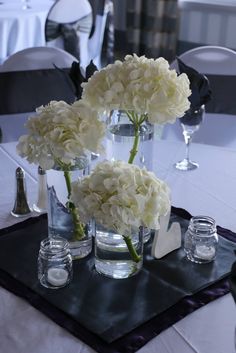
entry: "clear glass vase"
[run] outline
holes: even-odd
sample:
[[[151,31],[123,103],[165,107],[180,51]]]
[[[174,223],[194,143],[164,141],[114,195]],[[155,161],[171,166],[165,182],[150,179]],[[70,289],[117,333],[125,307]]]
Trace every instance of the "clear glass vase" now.
[[[72,206],[68,199],[68,179],[66,182],[65,172],[58,167],[55,168],[47,171],[48,208],[48,234],[49,238],[59,236],[65,238],[69,242],[69,246],[73,260],[86,257],[92,251],[92,236],[93,232],[91,223],[83,225],[83,238],[81,236],[79,220],[79,216]],[[87,158],[80,158],[74,167],[69,170],[69,174],[70,182],[77,180],[88,174],[89,170],[89,162]]]
[[[118,279],[122,279],[130,277],[137,274],[141,270],[143,263],[143,227],[140,227],[139,232],[132,233],[130,237],[132,246],[135,250],[136,255],[139,257],[139,261],[135,260],[132,256],[125,241],[123,236],[112,231],[110,231],[97,224],[95,234],[95,267],[97,272],[111,278]]]
[[[130,121],[126,112],[121,110],[114,110],[110,116],[107,120],[107,147],[106,151],[107,155],[107,159],[112,160],[119,160],[128,161],[130,156],[130,152],[133,147],[135,138],[135,133],[134,124]],[[134,159],[133,164],[135,164],[142,168],[143,166],[148,170],[152,171],[153,150],[154,126],[145,120],[140,126],[139,131],[139,139],[137,149],[137,153]],[[144,232],[143,239],[144,244],[148,242],[151,236],[151,230],[147,228],[144,228]],[[121,238],[120,238],[123,243],[122,236]]]
[[[134,125],[129,119],[125,111],[119,110],[114,110],[107,120],[107,158],[110,160],[122,160],[128,162],[131,150],[133,146],[135,137],[135,132]],[[153,141],[154,133],[154,126],[145,120],[139,127],[139,141],[136,155],[134,159],[133,163],[141,167],[146,167],[147,170],[152,170]]]

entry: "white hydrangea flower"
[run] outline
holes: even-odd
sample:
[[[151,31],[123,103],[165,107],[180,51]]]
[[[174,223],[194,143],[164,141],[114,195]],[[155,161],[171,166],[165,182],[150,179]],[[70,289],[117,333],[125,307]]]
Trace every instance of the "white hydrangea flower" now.
[[[159,229],[159,217],[166,214],[170,208],[170,194],[168,186],[151,172],[149,172],[145,169],[141,169],[137,166],[121,161],[110,162],[105,161],[98,164],[90,175],[82,179],[72,183],[72,190],[71,199],[77,208],[82,222],[86,222],[90,219],[93,218],[104,227],[116,231],[125,236],[130,235],[132,230],[137,230],[141,225],[154,229]]]
[[[117,61],[100,70],[95,72],[89,79],[87,83],[83,83],[83,98],[88,101],[90,105],[101,112],[105,111],[108,112],[118,109],[128,111],[132,111],[138,114],[147,114],[149,122],[154,123],[159,123],[174,122],[177,117],[181,117],[189,109],[190,105],[188,98],[191,93],[189,86],[190,83],[186,74],[182,74],[178,76],[175,70],[170,70],[168,62],[163,58],[153,59],[149,59],[144,56],[139,57],[135,54],[126,56],[123,62]]]
[[[30,118],[26,124],[29,134],[21,136],[17,146],[17,150],[20,156],[24,157],[31,163],[39,164],[44,169],[49,169],[59,162],[68,165],[73,165],[76,158],[86,155],[88,151],[98,153],[103,152],[102,141],[105,134],[105,124],[98,120],[98,116],[95,110],[91,109],[85,102],[79,101],[71,105],[68,104],[63,101],[51,101],[48,105],[37,108],[36,111],[37,115]]]

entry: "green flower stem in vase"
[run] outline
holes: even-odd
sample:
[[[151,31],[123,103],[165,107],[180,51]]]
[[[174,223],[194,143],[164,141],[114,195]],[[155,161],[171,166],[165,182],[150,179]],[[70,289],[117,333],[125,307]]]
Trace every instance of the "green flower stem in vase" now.
[[[131,234],[130,236],[122,236],[116,232],[104,228],[98,224],[96,224],[95,241],[95,267],[97,272],[112,278],[119,279],[130,277],[136,274],[141,270],[143,263],[143,227],[140,227],[140,230]]]
[[[132,164],[137,154],[139,145],[140,137],[140,127],[143,122],[147,120],[147,115],[145,114],[138,114],[133,111],[125,111],[129,119],[132,123],[134,126],[134,140],[132,149],[130,151],[130,156],[128,162],[128,163]]]
[[[153,138],[154,130],[153,125],[148,122],[147,114],[139,114],[132,110],[113,110],[107,120],[108,129],[107,130],[107,141],[108,145],[107,152],[107,159],[116,160],[123,160],[131,164],[139,165],[142,169],[144,167],[148,170],[152,169]],[[143,234],[145,244],[150,238],[151,233],[149,228],[145,227]],[[120,235],[120,240],[123,247],[124,241],[122,235]]]
[[[78,259],[86,256],[92,251],[92,240],[91,242],[92,231],[90,223],[86,224],[83,224],[80,219],[79,213],[75,205],[71,200],[72,182],[83,177],[84,173],[86,174],[86,169],[88,166],[88,160],[84,159],[79,159],[75,161],[75,165],[62,163],[60,160],[56,160],[56,164],[55,168],[47,171],[48,197],[48,229],[49,237],[53,237],[60,236],[64,238],[68,241],[73,259]]]
[[[132,242],[132,240],[130,236],[123,236],[123,238],[126,244],[129,251],[131,257],[134,262],[139,263],[137,262],[141,261],[141,256],[137,254],[137,252]]]
[[[133,111],[113,110],[107,120],[107,141],[106,156],[108,160],[123,160],[133,164],[139,165],[140,167],[144,167],[148,170],[152,170],[153,139],[154,133],[154,126],[148,122],[146,114],[138,114]]]
[[[84,225],[80,222],[78,212],[77,214],[76,209],[73,203],[72,202],[68,202],[67,205],[69,209],[72,216],[73,223],[74,227],[74,232],[73,239],[74,241],[83,239],[85,236],[85,234]],[[66,183],[68,194],[67,198],[70,199],[71,193],[71,176],[69,171],[64,171],[64,175]]]

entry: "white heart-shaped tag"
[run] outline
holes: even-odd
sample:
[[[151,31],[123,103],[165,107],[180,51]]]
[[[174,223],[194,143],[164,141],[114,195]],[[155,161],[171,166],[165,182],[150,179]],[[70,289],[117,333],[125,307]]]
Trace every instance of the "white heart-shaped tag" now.
[[[169,213],[165,216],[160,217],[160,228],[159,230],[155,232],[155,234],[152,246],[151,255],[156,258],[159,259],[166,255],[167,254],[181,247],[181,231],[180,224],[177,222],[172,223],[172,224],[169,230],[167,232],[170,217],[170,213]]]

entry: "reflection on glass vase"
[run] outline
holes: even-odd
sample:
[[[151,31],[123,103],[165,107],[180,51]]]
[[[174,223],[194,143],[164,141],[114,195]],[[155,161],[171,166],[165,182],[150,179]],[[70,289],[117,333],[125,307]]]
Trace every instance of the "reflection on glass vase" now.
[[[135,137],[135,132],[134,125],[129,119],[125,111],[115,110],[110,116],[107,120],[107,158],[110,160],[118,160],[129,161],[129,153],[133,146]],[[152,170],[153,141],[154,133],[154,126],[145,120],[141,125],[139,129],[139,138],[138,151],[133,162],[135,164],[141,167],[146,167],[147,170]]]
[[[75,166],[71,168],[66,173],[58,167],[47,171],[48,204],[48,237],[55,237],[60,236],[68,240],[71,253],[73,259],[83,258],[91,252],[92,248],[92,224],[90,223],[83,226],[79,221],[79,217],[72,203],[68,201],[68,196],[70,193],[70,183],[88,174],[89,168],[89,162],[87,158],[79,158],[76,162]]]
[[[111,278],[117,279],[121,279],[130,277],[136,274],[141,270],[143,263],[143,227],[140,227],[139,231],[132,234],[131,235],[128,240],[125,241],[125,237],[112,231],[109,231],[101,226],[97,224],[95,234],[95,267],[97,272]]]

